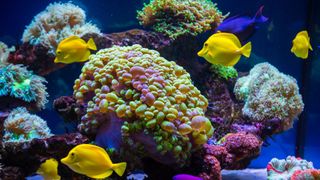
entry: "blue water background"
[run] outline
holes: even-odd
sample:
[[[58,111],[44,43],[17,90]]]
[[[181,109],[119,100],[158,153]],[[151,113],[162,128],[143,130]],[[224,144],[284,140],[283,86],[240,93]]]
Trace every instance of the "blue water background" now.
[[[320,169],[320,159],[319,155],[320,149],[320,109],[319,105],[320,99],[319,93],[320,81],[320,72],[319,49],[315,47],[320,44],[320,26],[308,20],[311,9],[307,5],[310,0],[247,0],[243,1],[233,0],[216,0],[219,8],[223,13],[231,12],[231,15],[246,13],[253,15],[261,5],[265,5],[264,14],[270,18],[269,24],[263,25],[251,40],[253,45],[253,53],[251,58],[247,60],[242,60],[235,67],[241,71],[247,71],[258,63],[267,61],[275,66],[282,72],[290,75],[296,78],[301,88],[304,89],[305,115],[304,132],[301,136],[305,143],[302,143],[304,152],[304,158],[313,161],[316,167]],[[136,9],[141,9],[144,0],[94,0],[72,1],[87,11],[87,19],[98,25],[101,30],[106,33],[126,30],[139,27],[136,17]],[[42,0],[27,0],[23,1],[15,0],[1,2],[0,11],[1,19],[0,40],[12,45],[19,43],[23,33],[25,26],[29,24],[34,16],[44,9],[50,3],[56,1]],[[54,133],[59,134],[64,133],[66,128],[72,131],[73,125],[65,126],[63,121],[52,109],[52,101],[56,98],[65,95],[71,95],[74,80],[79,76],[81,68],[79,64],[73,64],[53,73],[45,77],[49,83],[48,90],[50,97],[50,101],[47,105],[47,109],[37,114],[47,120],[50,127]],[[252,162],[250,166],[256,168],[264,168],[272,157],[283,158],[289,155],[294,155],[296,146],[297,126],[296,122],[294,127],[288,131],[272,137],[274,140],[268,139],[270,146],[262,148],[261,154],[257,159]],[[296,33],[307,28],[311,26],[312,41],[314,48],[313,59],[308,59],[307,62],[296,58],[290,52],[291,42]],[[320,17],[318,13],[316,17]]]

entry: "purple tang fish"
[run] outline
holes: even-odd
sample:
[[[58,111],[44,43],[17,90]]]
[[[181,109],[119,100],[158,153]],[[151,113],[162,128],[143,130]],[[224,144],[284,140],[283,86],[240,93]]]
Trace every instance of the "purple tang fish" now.
[[[180,174],[175,176],[174,175],[173,180],[204,180],[202,178],[186,174]]]
[[[257,26],[258,23],[262,23],[267,22],[268,18],[262,15],[262,11],[264,7],[265,6],[261,6],[254,17],[252,18],[248,16],[239,16],[239,15],[231,17],[226,19],[217,27],[216,31],[226,32],[234,34],[238,37],[241,42],[248,40],[253,34],[258,27]]]

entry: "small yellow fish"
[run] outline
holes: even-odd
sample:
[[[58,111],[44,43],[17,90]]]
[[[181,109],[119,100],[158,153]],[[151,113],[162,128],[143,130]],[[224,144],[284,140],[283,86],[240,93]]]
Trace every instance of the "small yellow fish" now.
[[[40,165],[40,166],[36,173],[40,175],[45,179],[43,180],[60,180],[61,178],[58,174],[58,163],[54,158],[50,158]]]
[[[307,31],[302,31],[298,33],[292,42],[293,46],[292,45],[291,52],[293,53],[298,57],[303,59],[307,59],[308,58],[309,48],[311,51],[313,50],[311,45],[310,42],[310,38]]]
[[[89,144],[81,144],[71,149],[67,157],[61,159],[61,162],[77,173],[85,175],[91,178],[100,179],[107,178],[115,171],[119,176],[123,175],[126,168],[126,162],[116,163],[118,164],[113,164],[109,156],[106,151],[102,148],[98,146]]]
[[[97,50],[96,46],[92,38],[91,37],[87,43],[82,39],[76,36],[71,36],[61,41],[58,46],[56,52],[56,57],[54,61],[56,63],[61,63],[68,64],[76,62],[82,62],[87,61],[91,53],[90,50]]]
[[[214,34],[210,37],[208,39],[204,44],[204,47],[198,52],[198,56],[205,58],[207,61],[213,64],[219,64],[225,66],[234,66],[239,60],[242,54],[246,57],[250,57],[251,51],[251,42],[248,43],[242,47],[241,48],[241,44],[239,40],[235,35],[230,33],[219,32]]]

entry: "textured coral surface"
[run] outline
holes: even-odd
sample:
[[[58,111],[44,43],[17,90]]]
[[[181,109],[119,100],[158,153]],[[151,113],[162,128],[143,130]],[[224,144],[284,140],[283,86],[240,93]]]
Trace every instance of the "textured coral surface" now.
[[[92,55],[89,62],[85,64],[79,79],[75,80],[74,91],[74,95],[78,103],[84,103],[87,107],[87,113],[83,117],[79,127],[82,132],[89,133],[96,133],[100,125],[111,120],[105,118],[105,114],[111,112],[115,112],[118,118],[123,118],[121,130],[123,137],[130,138],[132,134],[138,134],[142,132],[146,135],[150,135],[157,144],[157,151],[164,153],[168,152],[173,152],[175,156],[186,160],[193,145],[199,145],[205,143],[209,137],[213,135],[213,129],[210,122],[204,115],[207,105],[207,101],[205,97],[201,95],[199,90],[191,83],[190,76],[183,68],[161,57],[158,52],[143,48],[139,45],[132,46],[124,47],[115,46],[108,49],[100,50],[96,55]]]
[[[192,35],[194,36],[216,27],[220,24],[224,17],[213,2],[208,0],[151,0],[149,4],[145,5],[143,9],[139,11],[137,17],[142,25],[146,27],[150,27],[154,30],[162,33],[174,39],[182,35]]]

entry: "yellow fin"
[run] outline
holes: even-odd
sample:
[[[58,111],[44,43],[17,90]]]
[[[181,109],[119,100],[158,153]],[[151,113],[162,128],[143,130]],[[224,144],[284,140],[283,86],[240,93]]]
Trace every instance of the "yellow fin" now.
[[[112,175],[113,171],[113,170],[110,169],[108,170],[104,173],[98,175],[90,176],[89,174],[89,177],[97,179],[104,179]]]
[[[97,48],[93,39],[91,38],[90,38],[87,43],[89,49],[93,50],[97,50]]]
[[[309,48],[312,52],[313,50],[313,49],[310,43],[310,40],[309,43]]]
[[[242,47],[241,48],[242,55],[248,58],[250,57],[252,46],[251,47],[251,42],[249,42]]]
[[[84,62],[88,60],[90,55],[91,55],[90,51],[88,50],[87,50],[84,56],[78,61],[76,62]]]
[[[308,39],[310,39],[307,31],[305,30],[300,32],[296,35],[299,36],[303,36]]]
[[[233,42],[234,42],[236,46],[240,48],[241,46],[240,40],[235,35],[231,33],[227,33],[221,32],[220,33],[216,33],[215,36],[216,37],[223,37],[229,39]]]
[[[76,36],[71,36],[67,38],[65,38],[65,39],[61,41],[61,43],[65,43],[69,41],[81,39],[80,37]]]
[[[125,162],[120,162],[122,163],[113,164],[113,165],[112,169],[120,176],[122,176],[124,173],[126,169],[127,163]]]

